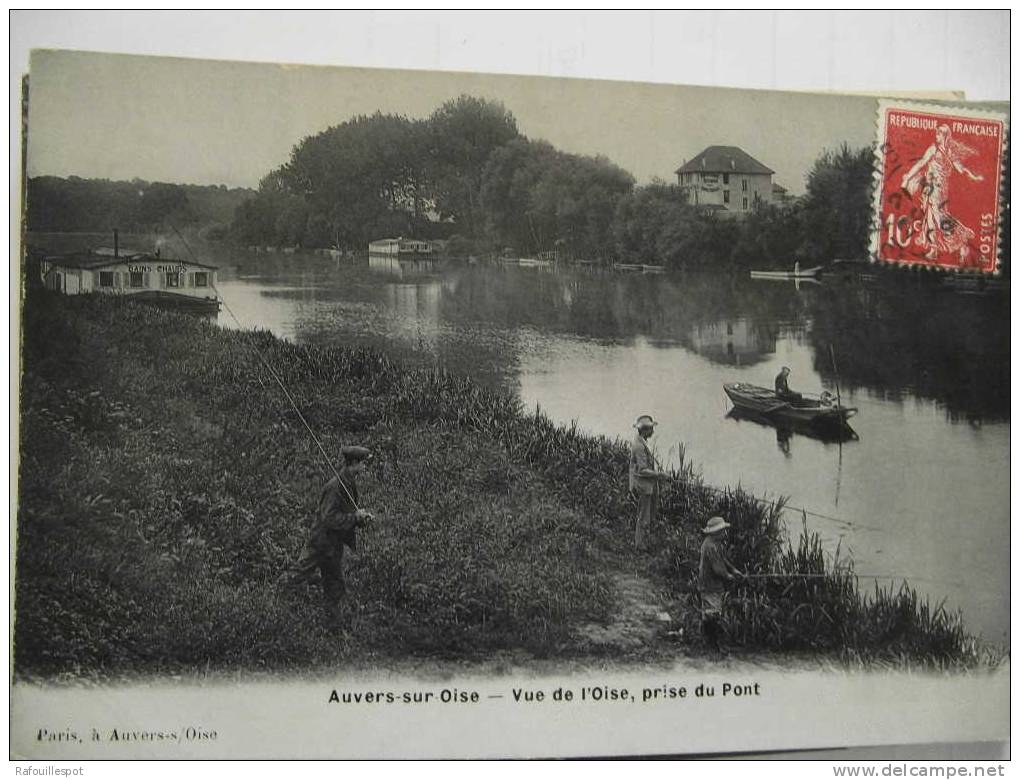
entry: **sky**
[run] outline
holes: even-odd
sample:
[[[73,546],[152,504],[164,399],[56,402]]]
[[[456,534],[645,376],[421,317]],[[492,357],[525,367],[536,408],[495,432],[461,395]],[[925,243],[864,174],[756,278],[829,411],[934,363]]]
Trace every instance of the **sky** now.
[[[502,101],[516,118],[520,132],[532,139],[545,139],[566,152],[606,156],[645,184],[655,176],[673,182],[675,169],[710,144],[738,146],[777,172],[773,179],[795,194],[803,193],[805,176],[820,152],[843,144],[866,146],[874,139],[876,99],[870,97],[692,87],[627,82],[442,72],[280,65],[77,52],[34,51],[30,65],[28,176],[47,175],[255,187],[264,175],[287,160],[293,147],[302,139],[355,116],[378,111],[422,119],[445,101],[464,93]]]

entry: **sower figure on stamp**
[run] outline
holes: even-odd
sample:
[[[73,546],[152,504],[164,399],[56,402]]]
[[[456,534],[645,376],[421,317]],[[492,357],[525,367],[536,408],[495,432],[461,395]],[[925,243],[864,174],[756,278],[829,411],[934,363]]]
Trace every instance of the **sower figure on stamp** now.
[[[650,415],[643,415],[638,417],[634,427],[638,430],[631,448],[629,475],[629,484],[631,492],[637,495],[638,503],[638,511],[635,530],[635,545],[638,550],[646,550],[648,534],[657,512],[660,480],[668,479],[668,475],[658,469],[655,459],[647,440],[652,436],[656,423]]]
[[[333,621],[339,616],[339,607],[346,589],[342,563],[345,546],[356,550],[356,530],[370,523],[374,516],[358,507],[357,477],[365,470],[367,460],[371,457],[369,450],[359,446],[348,446],[341,450],[344,462],[339,474],[328,481],[322,489],[318,505],[316,522],[306,542],[297,566],[296,583],[312,581],[317,570],[320,574],[326,610]]]
[[[727,530],[730,526],[721,516],[711,517],[703,530],[705,535],[700,552],[699,577],[699,585],[702,607],[702,628],[703,634],[710,647],[717,652],[722,652],[721,638],[724,632],[722,622],[724,585],[744,575],[727,560],[723,547]]]
[[[920,205],[923,212],[923,223],[915,238],[915,245],[926,249],[925,258],[936,261],[941,253],[958,253],[961,266],[965,264],[969,255],[968,242],[975,237],[974,230],[964,224],[949,212],[950,190],[950,178],[953,171],[966,175],[971,181],[978,182],[983,181],[983,176],[976,174],[964,165],[964,161],[976,152],[953,138],[948,124],[940,124],[936,130],[934,143],[928,147],[922,156],[902,178],[901,185],[912,197],[920,195]]]

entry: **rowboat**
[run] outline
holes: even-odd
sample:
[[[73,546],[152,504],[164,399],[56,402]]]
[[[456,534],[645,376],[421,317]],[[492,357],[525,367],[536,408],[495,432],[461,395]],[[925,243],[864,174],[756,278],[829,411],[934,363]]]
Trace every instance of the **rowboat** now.
[[[806,279],[814,279],[822,269],[822,265],[809,268],[803,269],[796,267],[792,270],[788,271],[774,271],[753,270],[749,272],[752,279],[778,279],[783,280]]]
[[[819,424],[779,418],[772,415],[763,414],[734,406],[726,415],[727,419],[754,424],[775,429],[778,442],[788,442],[794,434],[826,443],[844,443],[859,440],[859,436],[849,423]]]
[[[805,397],[802,401],[794,403],[779,398],[775,392],[766,388],[744,383],[728,383],[723,385],[724,391],[737,409],[773,419],[822,426],[845,425],[848,419],[857,413],[857,408],[838,405],[825,396],[818,398]]]

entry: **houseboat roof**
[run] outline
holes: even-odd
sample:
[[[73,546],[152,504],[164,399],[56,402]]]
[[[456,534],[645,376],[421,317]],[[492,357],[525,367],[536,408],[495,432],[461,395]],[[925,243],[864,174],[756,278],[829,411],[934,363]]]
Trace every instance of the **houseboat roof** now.
[[[765,174],[770,175],[776,173],[755,159],[738,147],[713,145],[708,147],[696,156],[677,169],[675,173],[701,172],[708,173]]]
[[[152,253],[122,252],[118,257],[100,251],[71,253],[63,255],[46,255],[45,261],[59,266],[90,270],[127,263],[153,263],[172,264],[216,270],[218,266],[191,260],[181,260],[176,258],[158,257]]]

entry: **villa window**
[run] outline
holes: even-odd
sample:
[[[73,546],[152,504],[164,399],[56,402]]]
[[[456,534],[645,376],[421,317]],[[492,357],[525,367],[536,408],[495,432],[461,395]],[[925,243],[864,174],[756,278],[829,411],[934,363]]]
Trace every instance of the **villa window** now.
[[[166,288],[179,288],[181,285],[181,274],[178,272],[168,272],[165,274],[166,284]],[[746,207],[746,199],[745,201],[745,209]]]
[[[742,178],[742,191],[746,192],[747,190],[748,192],[748,182],[746,178]]]
[[[730,177],[728,173],[724,173],[723,176],[723,184],[729,184],[729,181]]]
[[[142,288],[146,286],[143,272],[132,271],[129,275],[129,284],[131,288]]]
[[[194,281],[195,287],[208,287],[208,272],[195,272],[194,277]]]
[[[742,206],[743,210],[747,210],[748,208],[748,199],[749,198],[745,197],[742,200]]]
[[[723,193],[723,201],[726,205],[730,203],[730,191],[728,190],[724,190]]]
[[[110,288],[114,287],[114,273],[111,271],[99,271],[99,288]]]

